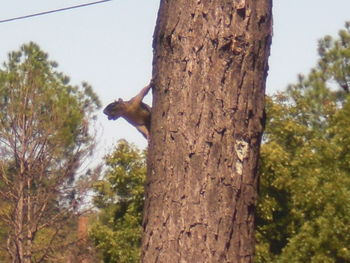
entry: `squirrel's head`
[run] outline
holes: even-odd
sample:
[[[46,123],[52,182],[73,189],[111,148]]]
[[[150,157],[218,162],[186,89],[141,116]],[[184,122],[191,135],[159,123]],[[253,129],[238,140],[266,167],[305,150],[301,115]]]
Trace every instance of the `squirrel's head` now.
[[[115,120],[119,118],[122,115],[123,111],[124,101],[120,98],[116,101],[107,105],[103,111],[104,114],[107,115],[109,120]]]

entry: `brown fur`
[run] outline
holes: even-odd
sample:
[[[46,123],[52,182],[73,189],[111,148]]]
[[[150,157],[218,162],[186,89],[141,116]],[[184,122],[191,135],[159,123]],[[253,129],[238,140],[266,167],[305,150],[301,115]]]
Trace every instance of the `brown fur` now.
[[[151,88],[151,84],[141,90],[140,93],[128,101],[124,101],[121,99],[107,105],[103,112],[107,115],[109,120],[115,120],[122,117],[138,129],[139,132],[147,139],[149,138],[151,121],[151,107],[141,101]]]

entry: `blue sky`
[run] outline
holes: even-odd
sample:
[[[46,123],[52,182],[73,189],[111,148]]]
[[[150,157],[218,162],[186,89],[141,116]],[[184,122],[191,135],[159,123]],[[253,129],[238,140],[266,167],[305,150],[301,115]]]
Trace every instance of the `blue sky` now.
[[[1,39],[0,44],[0,62],[5,61],[8,52],[16,50],[24,43],[33,41],[40,45],[43,50],[49,53],[50,59],[59,62],[59,70],[70,76],[73,84],[78,84],[85,80],[90,83],[105,105],[120,97],[124,99],[130,98],[149,82],[151,76],[152,54],[152,38],[159,4],[159,0],[114,0],[103,4],[22,20],[0,24]],[[317,40],[327,34],[335,36],[338,30],[342,28],[346,20],[350,20],[350,0],[274,0],[274,35],[270,60],[270,69],[267,84],[267,93],[271,95],[274,91],[284,89],[288,84],[294,82],[298,73],[307,73],[317,60]],[[146,146],[146,142],[136,129],[128,124],[124,120],[110,121],[100,112],[97,127],[99,131],[99,157],[112,148],[113,144],[119,139],[124,138],[142,148]],[[88,0],[33,0],[29,1],[17,0],[11,0],[1,4],[0,15],[0,20],[94,1]],[[151,103],[151,96],[147,95],[146,102]]]

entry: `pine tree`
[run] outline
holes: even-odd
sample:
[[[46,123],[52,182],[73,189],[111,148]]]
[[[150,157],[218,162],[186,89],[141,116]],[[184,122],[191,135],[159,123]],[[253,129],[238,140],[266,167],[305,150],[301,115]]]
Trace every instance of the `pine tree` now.
[[[11,258],[12,262],[37,262],[48,259],[55,252],[67,247],[71,241],[68,237],[62,236],[62,232],[66,230],[70,223],[69,219],[78,211],[78,200],[83,199],[79,188],[75,176],[82,161],[93,150],[94,140],[89,131],[89,124],[94,117],[94,112],[99,106],[99,101],[89,85],[84,83],[82,88],[70,85],[68,76],[56,71],[57,63],[48,60],[48,56],[36,43],[30,43],[22,46],[19,51],[11,52],[8,59],[0,71],[0,176],[1,180],[0,189],[0,200],[2,207],[0,214],[0,221],[10,227],[6,229],[7,242],[6,249]]]
[[[185,0],[169,1],[162,0],[160,6],[154,38],[154,54],[153,69],[154,79],[151,133],[148,155],[148,168],[143,226],[142,262],[252,262],[254,251],[254,214],[257,195],[257,165],[260,141],[264,123],[264,97],[267,66],[272,30],[272,2],[268,0],[224,1],[220,0],[206,1],[189,1]]]

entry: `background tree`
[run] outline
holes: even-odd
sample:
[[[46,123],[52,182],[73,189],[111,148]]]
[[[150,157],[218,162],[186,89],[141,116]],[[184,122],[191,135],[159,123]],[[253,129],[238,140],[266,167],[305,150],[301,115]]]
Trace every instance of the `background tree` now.
[[[350,68],[350,22],[345,22],[345,29],[339,30],[339,38],[335,40],[330,36],[327,36],[320,40],[319,45],[319,52],[320,58],[317,69],[322,72],[322,80],[329,84],[333,83],[344,90],[348,94],[350,90],[350,78],[349,74]]]
[[[5,223],[5,222],[0,221],[0,244],[6,244],[6,234],[8,231],[8,227]],[[6,262],[10,261],[8,255],[4,249],[0,249],[0,262]],[[3,213],[3,210],[7,208],[6,203],[5,203],[0,200],[0,213]],[[0,185],[2,184],[0,179]]]
[[[290,85],[288,89],[269,100],[267,111],[268,120],[261,152],[261,197],[258,213],[258,229],[257,262],[350,262],[350,207],[349,203],[350,189],[350,139],[349,135],[350,123],[350,99],[349,95],[350,65],[350,24],[346,22],[346,29],[340,31],[337,39],[327,36],[320,41],[319,50],[320,59],[318,65],[312,69],[307,77],[299,76],[298,84]]]
[[[254,247],[254,211],[257,194],[257,161],[264,118],[264,101],[265,81],[267,73],[267,61],[271,39],[271,0],[255,1],[250,0],[240,1],[193,1],[179,0],[177,1],[161,1],[154,39],[154,52],[153,72],[154,80],[151,137],[148,159],[148,174],[146,186],[146,200],[143,223],[144,231],[142,261],[150,262],[252,262]]]
[[[95,184],[96,197],[94,199],[95,205],[100,209],[96,221],[92,226],[90,236],[95,243],[96,247],[102,252],[104,262],[135,263],[140,261],[141,229],[142,214],[144,199],[144,184],[146,173],[145,154],[140,152],[135,146],[128,144],[126,141],[122,140],[118,142],[115,150],[105,158],[107,168],[102,179]]]
[[[19,51],[10,53],[7,61],[0,72],[0,151],[1,155],[0,166],[0,197],[2,205],[0,216],[0,221],[8,225],[6,248],[13,262],[41,262],[48,259],[54,252],[68,245],[72,241],[69,237],[61,235],[69,225],[69,220],[78,210],[79,202],[82,198],[82,193],[75,176],[82,161],[92,150],[94,141],[89,130],[89,124],[94,116],[94,112],[99,106],[99,101],[89,85],[84,83],[82,88],[69,85],[69,78],[63,74],[56,71],[57,63],[48,60],[48,55],[41,50],[37,44],[29,43],[21,47]]]

